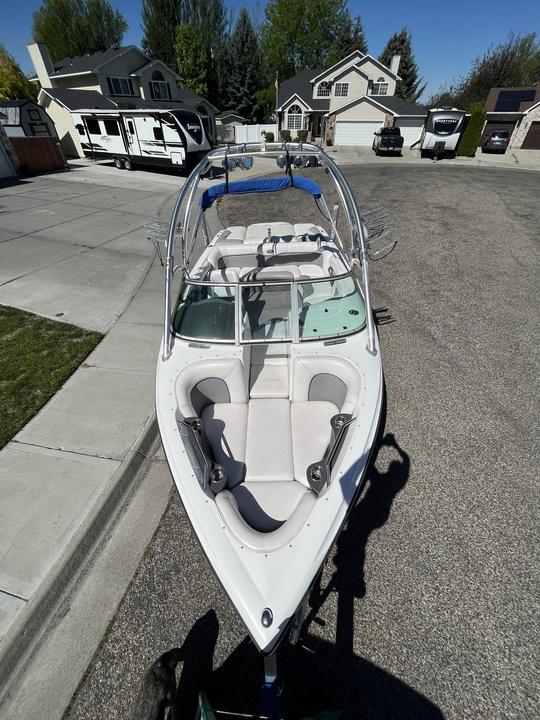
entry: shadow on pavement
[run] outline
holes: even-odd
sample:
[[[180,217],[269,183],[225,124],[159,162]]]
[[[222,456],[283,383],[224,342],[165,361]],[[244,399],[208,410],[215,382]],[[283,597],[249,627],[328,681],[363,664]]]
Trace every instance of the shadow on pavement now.
[[[444,720],[444,716],[436,705],[394,676],[354,653],[354,600],[365,596],[364,566],[366,545],[371,533],[387,521],[394,498],[404,487],[409,476],[410,459],[392,434],[387,434],[378,445],[378,452],[383,447],[392,448],[397,454],[385,472],[380,472],[373,463],[367,479],[367,490],[351,512],[348,521],[337,542],[337,551],[333,558],[335,569],[328,583],[323,587],[317,581],[310,598],[310,610],[305,620],[300,643],[294,647],[284,642],[278,653],[278,668],[280,676],[284,680],[283,703],[287,718],[310,718],[309,714],[329,710],[340,710],[342,720]],[[211,610],[193,626],[181,650],[183,664],[172,712],[169,717],[177,720],[195,717],[198,693],[205,689],[213,707],[237,713],[255,713],[258,708],[263,665],[261,657],[252,642],[247,637],[217,670],[212,671],[214,653],[219,627],[215,613]],[[325,624],[316,616],[332,592],[337,594],[336,642],[331,643],[309,633],[311,623]],[[138,715],[140,720],[168,718],[164,709],[161,715]]]

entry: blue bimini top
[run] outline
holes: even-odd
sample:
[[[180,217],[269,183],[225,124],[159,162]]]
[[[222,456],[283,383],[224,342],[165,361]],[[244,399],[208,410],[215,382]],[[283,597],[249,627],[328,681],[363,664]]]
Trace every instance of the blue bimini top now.
[[[275,178],[263,178],[229,182],[228,186],[224,183],[212,187],[204,191],[201,197],[201,206],[203,210],[207,209],[220,197],[226,194],[241,194],[267,192],[274,192],[294,187],[302,190],[316,198],[320,198],[322,193],[319,185],[315,182],[309,179],[301,177],[292,177],[288,175]]]

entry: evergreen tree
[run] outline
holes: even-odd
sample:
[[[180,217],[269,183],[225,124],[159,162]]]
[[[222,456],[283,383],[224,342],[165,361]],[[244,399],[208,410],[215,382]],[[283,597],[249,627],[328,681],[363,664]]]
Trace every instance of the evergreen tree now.
[[[305,69],[314,69],[327,66],[331,55],[331,51],[341,33],[348,16],[345,0],[313,0],[308,3],[303,0],[270,0],[265,9],[265,21],[263,25],[263,51],[273,76],[277,71],[281,81]]]
[[[474,157],[480,140],[485,123],[486,115],[483,102],[471,103],[469,110],[471,117],[464,133],[460,141],[457,151],[457,155],[464,156]]]
[[[152,57],[159,59],[172,69],[176,68],[176,55],[175,48],[177,43],[176,30],[179,20],[179,0],[142,0],[142,25],[143,33],[142,46],[144,51]]]
[[[430,106],[434,107],[441,104],[465,108],[469,107],[473,102],[485,102],[490,89],[494,87],[509,87],[530,86],[540,81],[540,47],[535,32],[524,36],[510,34],[506,41],[497,45],[490,46],[484,55],[475,59],[469,72],[466,77],[446,88],[442,88],[430,98]]]
[[[192,25],[182,24],[177,26],[176,31],[176,63],[183,86],[202,96],[206,96],[208,89],[207,84],[206,57],[199,29]]]
[[[356,16],[353,20],[347,11],[344,18],[342,26],[333,46],[331,52],[329,59],[329,64],[333,64],[344,58],[357,49],[364,54],[368,53],[367,43],[362,25],[360,16]]]
[[[217,61],[227,34],[228,17],[223,0],[180,0],[179,9],[179,20],[181,24],[190,24],[198,29],[206,58],[206,66],[208,93],[208,99],[215,104],[219,104],[220,96],[220,74]]]
[[[3,45],[0,45],[0,100],[30,100],[35,101],[37,96],[37,91],[35,85],[28,80],[15,60],[8,52]]]
[[[228,105],[245,118],[254,119],[257,111],[257,102],[256,93],[261,87],[261,68],[260,55],[257,38],[247,10],[244,6],[241,11],[231,38],[230,46],[232,74],[229,89],[230,95]]]
[[[425,89],[426,85],[419,76],[418,66],[415,60],[412,48],[412,40],[411,35],[407,28],[403,28],[402,30],[392,35],[383,51],[379,57],[379,61],[389,68],[393,55],[400,55],[401,59],[398,71],[401,81],[398,81],[396,88],[396,94],[401,97],[411,102],[417,102]]]
[[[112,9],[109,0],[43,0],[43,4],[33,15],[33,39],[46,44],[53,62],[65,57],[81,55],[119,46],[128,25],[121,13]]]

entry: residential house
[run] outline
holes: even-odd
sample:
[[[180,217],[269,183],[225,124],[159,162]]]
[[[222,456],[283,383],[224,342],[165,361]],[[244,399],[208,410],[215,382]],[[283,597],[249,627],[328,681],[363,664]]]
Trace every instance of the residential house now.
[[[8,137],[50,137],[57,138],[55,127],[53,122],[45,110],[37,104],[28,100],[11,100],[7,101],[0,101],[0,111],[4,114],[4,118],[0,117],[0,123],[2,123]]]
[[[540,84],[535,86],[504,88],[491,88],[485,103],[486,121],[481,141],[491,132],[498,129],[505,129],[511,132],[510,147],[528,149],[540,149]]]
[[[327,144],[342,145],[371,146],[374,132],[383,126],[399,126],[405,138],[405,147],[418,141],[427,111],[425,108],[405,100],[395,95],[400,59],[398,54],[392,58],[391,66],[387,67],[371,56],[355,51],[327,69],[304,71],[282,83],[278,92],[278,114],[279,128],[290,130],[293,138],[297,130],[307,130],[310,140],[324,140]]]
[[[0,180],[17,176],[17,161],[9,140],[2,123],[7,120],[7,116],[4,111],[0,110]]]
[[[215,114],[218,110],[209,101],[182,87],[180,77],[160,60],[152,59],[135,46],[120,47],[81,56],[65,58],[57,62],[52,62],[46,46],[38,42],[27,46],[36,72],[36,77],[30,78],[41,85],[37,103],[47,110],[53,121],[66,155],[83,157],[83,153],[78,134],[71,117],[71,112],[83,109],[188,109],[199,112],[211,143],[216,140]]]

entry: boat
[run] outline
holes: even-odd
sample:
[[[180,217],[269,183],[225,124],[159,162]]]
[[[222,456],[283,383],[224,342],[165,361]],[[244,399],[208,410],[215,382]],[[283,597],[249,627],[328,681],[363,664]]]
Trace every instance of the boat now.
[[[166,238],[164,328],[156,375],[157,418],[166,458],[190,523],[210,563],[257,648],[268,661],[264,673],[272,679],[276,648],[289,630],[296,640],[308,595],[362,487],[379,426],[383,396],[383,369],[369,286],[370,239],[366,215],[361,214],[343,172],[321,148],[309,143],[260,143],[212,149],[195,168],[179,193]],[[262,194],[271,192],[278,212],[281,193],[300,192],[315,208],[308,221],[268,220],[219,227],[215,204],[243,194],[257,211]],[[230,177],[235,168],[251,169],[262,157],[267,174],[269,160],[276,163],[274,175],[235,180]],[[338,201],[331,210],[322,189],[311,176],[319,171],[332,182]],[[225,173],[224,182],[208,182],[212,166]]]

